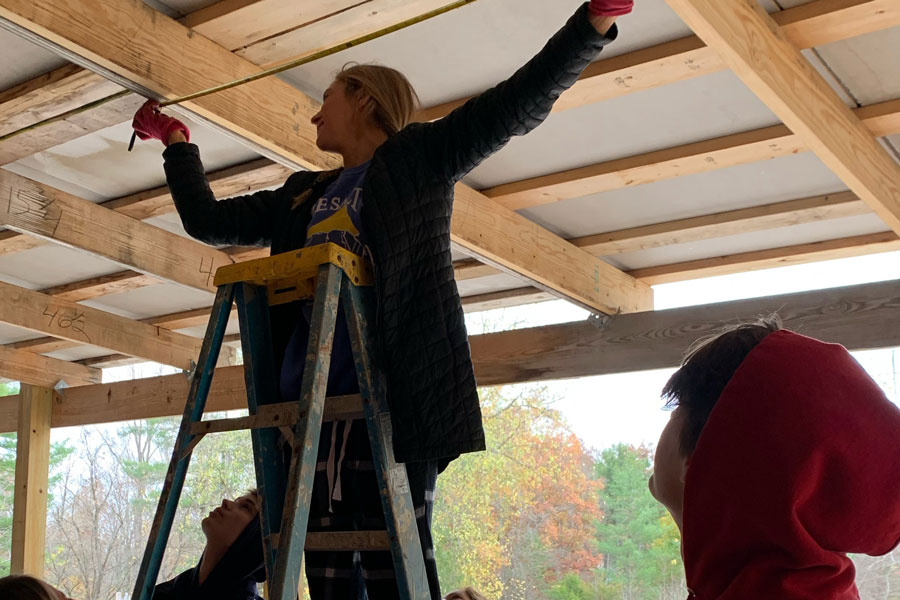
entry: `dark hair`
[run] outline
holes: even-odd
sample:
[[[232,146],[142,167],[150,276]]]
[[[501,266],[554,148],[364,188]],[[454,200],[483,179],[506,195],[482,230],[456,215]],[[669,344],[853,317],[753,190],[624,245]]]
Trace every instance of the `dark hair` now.
[[[752,350],[768,335],[782,328],[781,319],[773,314],[752,322],[729,326],[716,335],[697,340],[689,349],[680,367],[667,382],[662,392],[662,397],[667,400],[667,408],[676,407],[684,416],[684,424],[680,438],[680,450],[685,457],[693,453],[702,430],[713,408],[727,385],[740,365]]]
[[[51,593],[49,586],[37,578],[27,575],[10,575],[0,578],[0,597],[4,600],[57,600]]]

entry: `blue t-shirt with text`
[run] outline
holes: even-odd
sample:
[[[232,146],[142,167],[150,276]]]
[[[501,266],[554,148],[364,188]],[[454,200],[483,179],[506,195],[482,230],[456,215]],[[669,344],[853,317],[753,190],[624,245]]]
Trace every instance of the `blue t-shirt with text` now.
[[[366,256],[366,237],[362,228],[360,214],[362,203],[362,188],[369,161],[355,167],[344,169],[335,181],[330,185],[312,207],[311,220],[307,229],[306,247],[329,242],[334,243],[359,256]]]

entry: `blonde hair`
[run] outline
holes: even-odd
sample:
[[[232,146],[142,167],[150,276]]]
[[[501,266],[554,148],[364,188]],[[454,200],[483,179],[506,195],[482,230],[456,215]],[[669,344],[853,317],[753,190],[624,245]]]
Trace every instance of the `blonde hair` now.
[[[446,596],[444,600],[485,600],[487,599],[472,587],[467,587],[463,589],[451,592]]]
[[[397,70],[382,65],[347,63],[336,76],[335,80],[344,84],[347,93],[361,93],[369,96],[373,102],[372,118],[377,126],[390,136],[402,130],[411,120],[418,107],[419,102],[416,92],[405,76]]]

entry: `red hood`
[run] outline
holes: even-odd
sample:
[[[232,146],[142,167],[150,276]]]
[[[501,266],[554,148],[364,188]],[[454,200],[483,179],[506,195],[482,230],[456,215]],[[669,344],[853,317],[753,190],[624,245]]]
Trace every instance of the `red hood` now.
[[[900,542],[900,411],[842,346],[822,342],[787,331],[780,331],[767,336],[745,359],[723,392],[701,434],[686,474],[683,523],[683,551],[688,586],[699,600],[840,600],[857,598],[853,565],[844,553],[886,554]]]

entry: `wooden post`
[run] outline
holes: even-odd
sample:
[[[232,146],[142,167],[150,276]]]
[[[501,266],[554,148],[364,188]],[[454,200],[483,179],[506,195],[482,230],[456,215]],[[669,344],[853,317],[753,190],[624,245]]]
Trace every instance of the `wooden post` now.
[[[18,426],[11,559],[11,573],[23,573],[39,577],[43,577],[47,508],[48,499],[47,492],[49,473],[50,427],[53,389],[22,384],[19,398]]]

